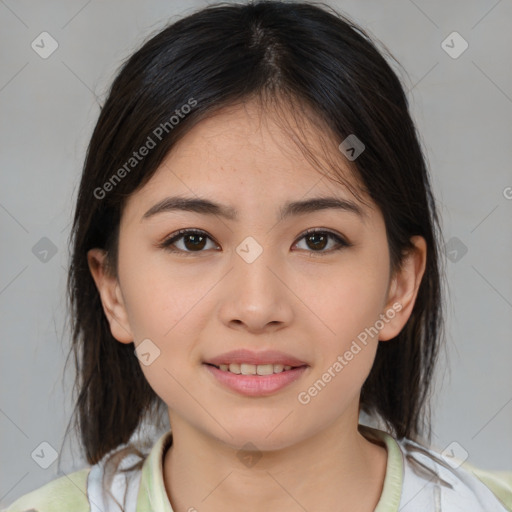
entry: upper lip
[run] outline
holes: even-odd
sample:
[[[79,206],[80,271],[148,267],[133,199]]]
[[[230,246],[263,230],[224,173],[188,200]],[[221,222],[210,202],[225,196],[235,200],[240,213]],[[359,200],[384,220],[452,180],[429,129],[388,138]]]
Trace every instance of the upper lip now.
[[[259,352],[255,352],[244,349],[238,349],[218,355],[203,362],[210,364],[216,365],[236,363],[240,364],[244,363],[256,365],[271,364],[282,364],[282,365],[295,367],[307,365],[308,364],[288,354],[279,351],[271,350]]]

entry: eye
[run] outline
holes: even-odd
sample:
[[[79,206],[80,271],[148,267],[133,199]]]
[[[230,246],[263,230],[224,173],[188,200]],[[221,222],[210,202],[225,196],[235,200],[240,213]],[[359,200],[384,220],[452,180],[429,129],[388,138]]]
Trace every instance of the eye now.
[[[300,240],[304,239],[307,246],[306,248],[313,248],[312,253],[318,253],[322,254],[340,250],[351,245],[339,235],[332,232],[316,228],[309,230],[301,236]],[[329,239],[336,241],[333,248],[331,244],[330,250],[324,251],[324,250],[329,244]]]
[[[193,229],[183,229],[172,235],[161,243],[159,247],[164,249],[170,252],[188,255],[187,253],[204,252],[203,250],[207,244],[206,240],[212,240],[204,231]],[[172,246],[178,246],[178,242],[183,246],[176,249]]]

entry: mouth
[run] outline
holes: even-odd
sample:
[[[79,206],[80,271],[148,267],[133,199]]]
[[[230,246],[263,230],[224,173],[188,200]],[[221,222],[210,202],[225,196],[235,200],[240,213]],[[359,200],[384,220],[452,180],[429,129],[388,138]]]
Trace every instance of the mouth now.
[[[204,362],[203,366],[214,380],[212,381],[219,384],[223,387],[242,395],[249,397],[263,397],[272,395],[284,389],[308,373],[309,365],[305,364],[299,366],[295,366],[279,364],[263,364],[259,365],[240,363],[221,364],[217,365]]]
[[[201,364],[216,384],[242,395],[254,397],[268,396],[282,390],[301,378],[310,373],[310,365],[304,361],[290,354],[276,350],[265,350],[257,352],[241,348],[206,359]]]
[[[309,365],[297,365],[297,366],[278,364],[258,364],[258,365],[247,363],[235,363],[215,365],[210,363],[203,363],[216,368],[224,372],[228,372],[236,375],[261,376],[276,374],[289,371],[298,368],[306,367]]]

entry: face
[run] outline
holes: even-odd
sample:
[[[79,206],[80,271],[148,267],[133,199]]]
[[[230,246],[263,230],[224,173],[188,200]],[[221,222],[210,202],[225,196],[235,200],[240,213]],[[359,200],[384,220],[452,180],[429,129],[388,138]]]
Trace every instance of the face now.
[[[344,425],[357,420],[360,390],[372,367],[379,338],[384,341],[397,335],[409,317],[425,259],[413,260],[405,275],[391,276],[385,225],[377,205],[360,203],[344,186],[320,174],[273,120],[249,103],[246,107],[234,107],[198,124],[173,148],[149,182],[128,199],[121,218],[117,277],[109,277],[101,272],[102,251],[93,249],[88,257],[114,337],[122,343],[135,343],[147,381],[167,405],[172,429],[178,423],[238,449],[249,440],[262,449],[283,448],[322,432],[328,425]],[[247,376],[214,369],[205,363],[225,353],[242,348],[258,356],[267,351],[280,351],[303,367],[279,372],[275,375]],[[199,211],[170,208],[144,215],[169,196],[206,200],[222,205],[233,218],[205,206]],[[322,196],[349,202],[359,210],[337,207],[285,209],[288,203],[309,201]],[[333,142],[333,155],[339,162],[345,178],[357,187],[346,161]],[[281,369],[268,365],[258,370],[263,373]]]

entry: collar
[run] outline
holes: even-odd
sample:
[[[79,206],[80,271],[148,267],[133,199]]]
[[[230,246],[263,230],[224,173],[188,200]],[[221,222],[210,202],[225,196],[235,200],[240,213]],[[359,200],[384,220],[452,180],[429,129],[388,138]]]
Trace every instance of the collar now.
[[[172,443],[172,432],[169,430],[162,435],[153,446],[142,467],[140,485],[137,500],[136,512],[173,512],[165,487],[163,475],[163,462],[165,453]]]
[[[165,453],[172,443],[172,432],[169,430],[162,435],[153,446],[142,467],[140,485],[137,500],[136,512],[173,512],[172,508],[166,493],[163,475],[163,462]],[[388,453],[386,472],[382,493],[376,508],[374,512],[398,512],[402,490],[403,472],[403,461],[401,449],[394,438],[386,432],[375,428],[360,424],[359,429],[364,436],[384,444]]]
[[[398,512],[402,493],[404,470],[404,465],[402,451],[396,440],[388,433],[382,430],[364,425],[359,424],[359,430],[367,439],[376,441],[385,445],[388,457],[387,458],[386,473],[380,498],[374,512]]]

